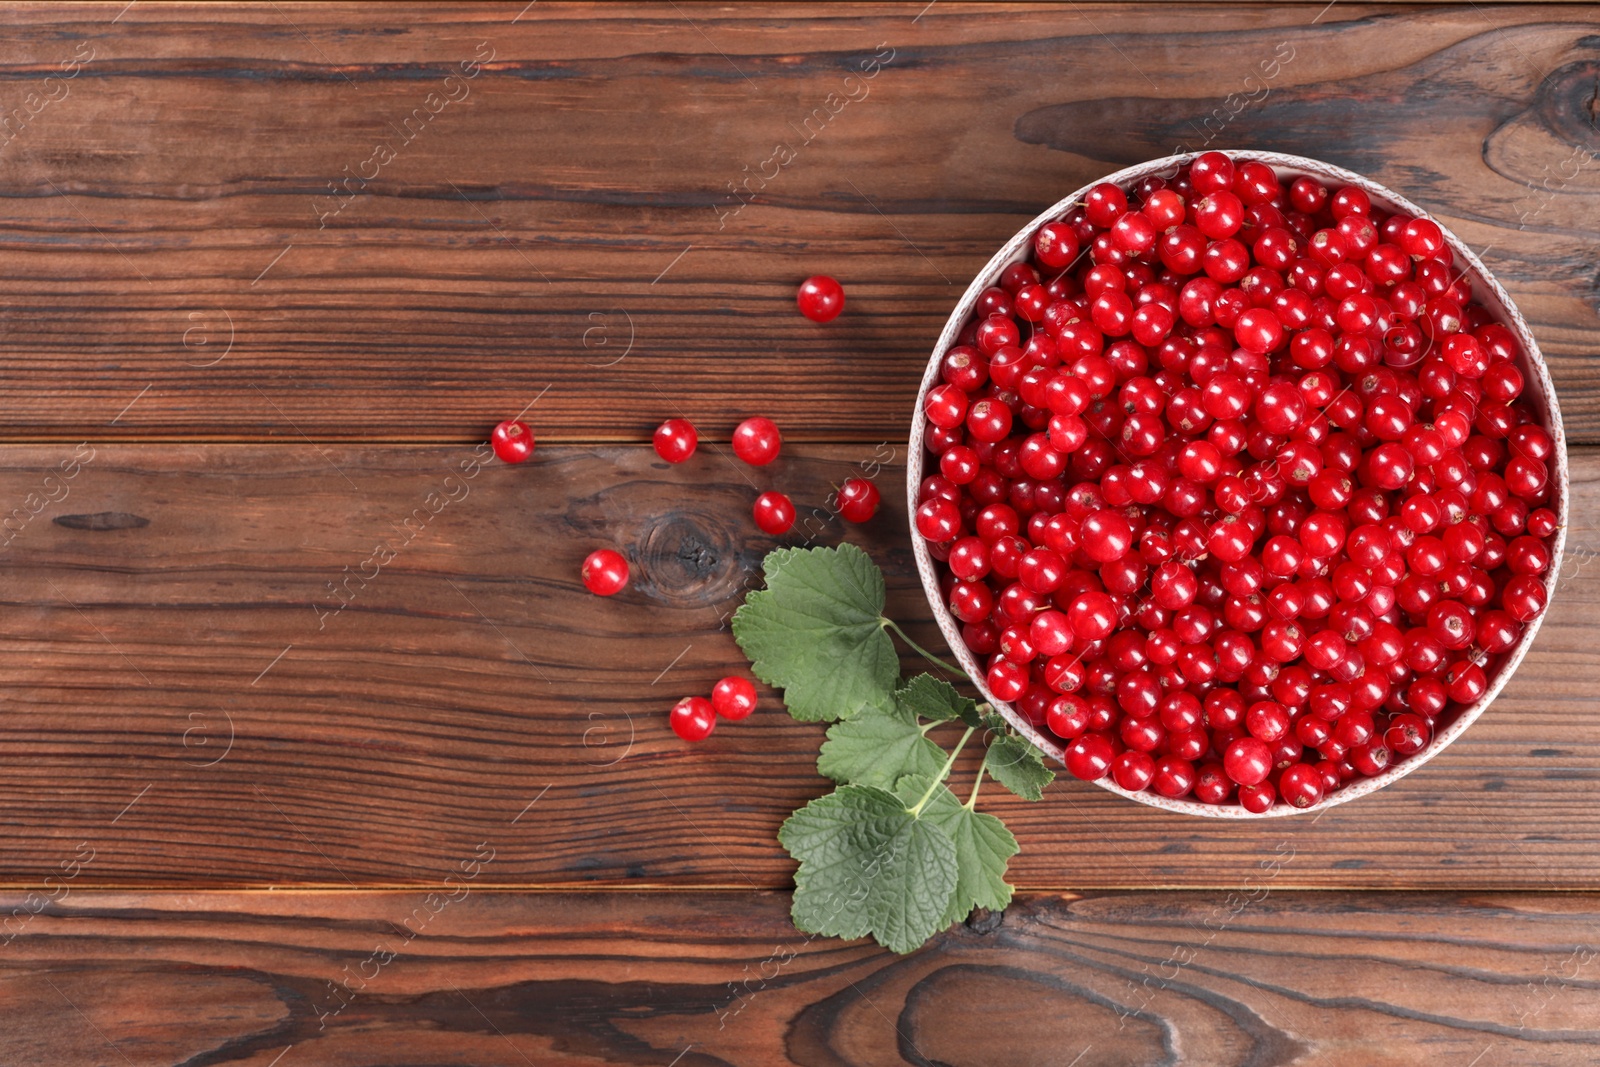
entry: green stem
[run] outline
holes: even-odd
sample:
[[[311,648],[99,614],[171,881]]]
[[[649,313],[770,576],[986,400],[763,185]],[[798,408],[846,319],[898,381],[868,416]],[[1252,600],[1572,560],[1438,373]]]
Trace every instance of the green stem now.
[[[951,673],[964,678],[968,677],[965,672],[958,667],[954,666],[935,656],[912,640],[898,625],[886,617],[880,617],[881,625],[891,629],[913,650],[932,663]]]
[[[942,724],[940,720],[934,720],[921,725],[919,729],[924,736],[935,727]]]
[[[975,810],[975,805],[986,771],[986,759],[977,772],[971,792],[965,806],[969,810]]]
[[[962,737],[950,754],[941,772],[934,780],[924,795],[914,807],[907,809],[913,816],[919,815],[921,811],[939,786],[948,776],[955,761],[965,744],[975,730],[973,727],[967,727]]]

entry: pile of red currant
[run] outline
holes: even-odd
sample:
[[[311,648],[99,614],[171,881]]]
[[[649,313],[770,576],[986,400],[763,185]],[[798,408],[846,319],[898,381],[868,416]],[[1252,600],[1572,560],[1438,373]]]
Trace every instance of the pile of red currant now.
[[[1460,709],[1479,700],[1526,624],[1543,612],[1557,516],[1551,486],[1555,443],[1527,402],[1515,335],[1478,304],[1437,223],[1375,208],[1365,191],[1298,177],[1286,183],[1266,164],[1209,151],[1169,176],[1095,186],[1068,215],[1037,230],[1030,255],[985,290],[925,398],[926,446],[939,468],[921,482],[914,525],[942,565],[943,594],[970,650],[986,663],[988,690],[1064,740],[1066,767],[1080,778],[1261,813],[1280,802],[1303,808],[1423,750]]]

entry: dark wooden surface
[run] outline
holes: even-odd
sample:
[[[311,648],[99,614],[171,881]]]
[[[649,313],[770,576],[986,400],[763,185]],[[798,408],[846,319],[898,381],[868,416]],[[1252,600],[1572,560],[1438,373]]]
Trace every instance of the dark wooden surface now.
[[[184,1064],[190,1067],[523,1065],[944,1064],[954,1067],[1300,1064],[1333,1067],[1355,1064],[1592,1065],[1600,1038],[1594,898],[1553,894],[1303,894],[1276,889],[1269,870],[1256,870],[1254,885],[1239,893],[1159,893],[1023,896],[1002,916],[955,928],[912,957],[800,936],[788,922],[786,893],[490,894],[464,885],[430,903],[422,893],[197,894],[187,897],[75,893],[32,918],[0,953],[0,1055],[7,1063]]]
[[[1600,47],[1593,5],[1126,4],[751,6],[132,4],[0,8],[0,408],[0,1064],[1063,1064],[1578,1064],[1596,1060],[1600,752],[1593,629],[1600,621],[1599,449]],[[690,749],[664,729],[665,708],[741,663],[724,624],[769,546],[746,517],[758,489],[783,487],[802,505],[795,543],[851,537],[886,567],[895,614],[933,637],[909,560],[902,495],[904,437],[917,377],[950,306],[993,249],[1063,193],[1113,168],[1208,141],[1314,155],[1370,174],[1435,212],[1481,253],[1525,311],[1548,356],[1575,449],[1570,556],[1546,626],[1518,676],[1472,732],[1417,775],[1322,817],[1227,825],[1164,816],[1068,780],[1036,805],[991,798],[1020,839],[1018,904],[907,959],[798,934],[786,919],[789,866],[772,837],[783,815],[824,788],[812,767],[820,730],[787,721],[768,694],[757,717]],[[873,463],[887,505],[864,530],[808,516],[840,478]],[[756,412],[778,419],[791,446],[774,468],[752,472],[723,455],[730,426]],[[526,408],[543,446],[529,467],[469,466],[490,426]],[[635,556],[635,584],[608,602],[577,589],[577,562],[607,541]],[[665,415],[693,417],[707,445],[685,469],[658,464],[643,442]],[[825,328],[794,314],[794,284],[813,271],[843,279],[849,308]],[[775,178],[732,194],[782,143],[796,152]]]
[[[1355,168],[1403,192],[1459,230],[1513,291],[1551,357],[1575,439],[1600,443],[1594,371],[1600,167],[1572,154],[1594,142],[1595,22],[1593,6],[1143,5],[961,5],[921,6],[579,8],[522,4],[390,7],[381,21],[348,7],[273,3],[227,9],[136,5],[113,25],[116,6],[13,7],[0,86],[14,97],[86,46],[93,57],[4,148],[0,392],[10,438],[78,439],[87,424],[103,435],[471,441],[547,387],[538,430],[555,438],[641,441],[665,411],[685,411],[719,434],[756,407],[781,420],[794,439],[873,440],[902,433],[923,362],[956,296],[996,248],[1043,207],[1108,170],[1198,143],[1283,149]],[[820,270],[846,279],[851,312],[825,329],[792,314],[795,281]],[[410,138],[402,122],[464,61],[493,53],[488,64]],[[808,133],[803,121],[833,93],[858,97]],[[874,79],[845,83],[880,47],[893,53]],[[759,174],[780,143],[795,155],[763,189]]]
[[[845,524],[811,515],[834,485],[900,444],[795,446],[771,468],[756,471],[709,452],[675,468],[640,446],[548,447],[525,467],[472,466],[472,448],[101,444],[65,487],[66,498],[16,533],[0,570],[0,629],[10,677],[0,770],[7,880],[34,883],[54,871],[65,849],[87,839],[99,852],[85,878],[112,885],[409,884],[436,882],[474,842],[492,839],[501,852],[489,880],[501,885],[787,886],[793,868],[774,840],[781,819],[827,786],[813,767],[823,728],[791,721],[770,692],[756,716],[687,747],[666,728],[666,709],[740,664],[726,623],[774,542],[755,531],[746,510],[760,487],[784,485],[805,510],[797,542],[836,543]],[[1377,794],[1318,816],[1228,823],[1165,814],[1069,780],[1032,805],[990,792],[1024,848],[1011,869],[1020,884],[1043,888],[1224,886],[1286,838],[1303,843],[1282,884],[1315,887],[1600,888],[1600,728],[1592,721],[1600,664],[1591,650],[1600,615],[1600,449],[1576,452],[1567,574],[1531,655],[1487,716],[1426,768]],[[876,474],[886,503],[874,523],[847,532],[887,568],[894,616],[918,622],[924,643],[938,643],[910,558],[899,463]],[[631,548],[639,578],[618,598],[592,598],[576,582],[582,557],[611,540]],[[71,447],[12,446],[0,500],[24,498]]]

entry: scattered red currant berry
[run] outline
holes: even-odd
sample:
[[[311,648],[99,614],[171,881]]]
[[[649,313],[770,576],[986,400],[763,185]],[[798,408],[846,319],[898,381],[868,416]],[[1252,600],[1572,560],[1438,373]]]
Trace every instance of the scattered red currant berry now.
[[[653,443],[655,450],[662,459],[673,464],[683,463],[693,455],[697,446],[698,437],[694,426],[687,420],[679,418],[665,420],[655,431]]]
[[[496,457],[509,464],[519,464],[529,460],[535,449],[535,439],[527,424],[518,420],[506,420],[496,426],[491,437],[491,444]]]
[[[758,527],[770,536],[779,536],[786,533],[792,528],[795,518],[795,508],[789,497],[782,493],[769,490],[758,497],[753,507],[753,517]]]
[[[828,322],[837,317],[843,309],[845,297],[841,286],[833,277],[818,275],[806,279],[798,289],[797,302],[800,312],[807,318],[818,323]]]
[[[763,417],[755,417],[744,420],[735,430],[732,437],[732,449],[739,459],[753,466],[765,466],[778,457],[781,447],[781,435],[775,423]]]
[[[838,489],[838,509],[841,516],[848,521],[854,523],[864,523],[870,520],[875,514],[880,502],[880,493],[873,483],[863,478],[849,478]]]
[[[712,690],[711,703],[717,715],[730,721],[737,721],[748,717],[756,707],[757,697],[755,686],[750,680],[741,676],[729,676],[720,680]]]
[[[620,553],[610,549],[600,549],[590,554],[585,560],[582,567],[582,579],[585,586],[591,593],[602,596],[611,596],[621,591],[627,585],[630,571],[627,561]]]
[[[711,702],[704,697],[687,697],[677,703],[671,710],[669,720],[673,730],[683,741],[700,742],[711,734],[716,724],[716,713]]]

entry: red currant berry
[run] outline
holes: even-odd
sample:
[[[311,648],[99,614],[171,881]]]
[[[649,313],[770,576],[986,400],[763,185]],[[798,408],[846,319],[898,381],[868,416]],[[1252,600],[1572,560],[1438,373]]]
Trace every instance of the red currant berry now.
[[[1113,758],[1110,768],[1111,776],[1118,786],[1129,792],[1141,792],[1149,786],[1155,774],[1155,759],[1145,752],[1130,749],[1119,754]]]
[[[1245,717],[1245,725],[1250,735],[1263,742],[1272,743],[1281,739],[1288,734],[1290,727],[1290,716],[1288,711],[1283,705],[1273,701],[1258,701],[1250,706]]]
[[[1264,308],[1252,308],[1240,314],[1234,325],[1234,331],[1240,347],[1252,353],[1263,354],[1273,351],[1282,343],[1286,335],[1283,325],[1272,311]]]
[[[755,686],[750,680],[741,676],[729,676],[720,680],[713,689],[711,699],[712,705],[717,715],[730,721],[737,721],[748,717],[756,707],[757,697]]]
[[[1113,241],[1120,249],[1129,255],[1135,257],[1144,255],[1154,249],[1158,234],[1156,226],[1149,216],[1141,212],[1129,211],[1119,216],[1110,229]]]
[[[1506,584],[1501,594],[1501,607],[1517,622],[1528,622],[1543,612],[1547,600],[1543,583],[1536,576],[1522,575],[1511,578]]]
[[[986,678],[989,688],[996,698],[1003,701],[1013,701],[1019,699],[1028,690],[1029,674],[1027,667],[1006,658],[996,658],[989,668]]]
[[[1253,736],[1234,740],[1224,752],[1223,765],[1229,777],[1240,785],[1249,786],[1258,784],[1266,780],[1273,768],[1272,753],[1267,744]]]
[[[1183,196],[1173,190],[1163,188],[1150,193],[1142,208],[1143,213],[1163,232],[1182,223],[1186,213],[1186,206]]]
[[[655,450],[660,457],[669,463],[676,464],[684,462],[692,456],[697,446],[697,433],[690,421],[680,418],[665,420],[655,431],[653,441]]]
[[[1425,748],[1431,738],[1431,729],[1425,719],[1418,715],[1409,713],[1404,713],[1394,716],[1384,736],[1385,745],[1397,756],[1413,755]]]
[[[968,394],[957,386],[950,384],[941,384],[930,389],[925,398],[924,409],[929,422],[943,429],[953,429],[962,425],[968,411]]]
[[[1429,219],[1415,218],[1407,221],[1402,228],[1398,244],[1409,255],[1419,259],[1431,258],[1444,249],[1446,244],[1442,231],[1438,225]]]
[[[506,420],[496,426],[491,437],[492,450],[499,459],[509,464],[520,464],[529,459],[535,450],[535,438],[526,423],[516,420]]]
[[[703,740],[711,734],[716,724],[716,714],[711,701],[701,697],[688,697],[678,702],[671,710],[669,719],[672,730],[684,741],[695,742]]]
[[[1108,772],[1115,755],[1114,747],[1109,737],[1099,732],[1083,733],[1071,742],[1064,752],[1064,763],[1070,773],[1081,780],[1094,781],[1104,777]]]
[[[1199,584],[1192,569],[1176,561],[1167,561],[1158,567],[1151,579],[1151,596],[1158,606],[1170,610],[1182,609],[1193,603],[1199,591]]]
[[[1369,453],[1365,464],[1366,474],[1370,484],[1384,490],[1399,490],[1410,481],[1415,467],[1412,455],[1405,447],[1397,443],[1385,443]]]
[[[1293,433],[1306,419],[1308,412],[1306,402],[1296,387],[1285,383],[1267,386],[1256,401],[1255,414],[1261,425],[1271,433],[1283,435]]]
[[[1545,462],[1524,456],[1515,456],[1507,464],[1505,479],[1507,487],[1518,496],[1528,500],[1534,500],[1541,497],[1548,485],[1548,470]]]
[[[1046,662],[1043,673],[1047,686],[1059,693],[1071,693],[1082,687],[1086,673],[1081,662],[1077,657],[1065,654],[1052,657]]]
[[[945,382],[969,392],[981,387],[988,379],[988,366],[982,354],[970,346],[959,345],[947,351],[941,366],[941,376]]]
[[[1030,642],[1039,655],[1051,657],[1067,652],[1073,643],[1074,631],[1066,614],[1056,610],[1045,610],[1034,616],[1030,624],[1029,635]]]
[[[1097,511],[1083,519],[1081,544],[1083,552],[1096,562],[1105,563],[1119,559],[1128,553],[1133,546],[1133,530],[1127,519],[1119,513],[1111,511]]]
[[[1235,783],[1227,777],[1221,766],[1213,761],[1198,766],[1192,792],[1197,801],[1208,804],[1220,804],[1228,800],[1233,794]]]
[[[989,617],[994,609],[994,597],[988,585],[975,581],[959,581],[954,584],[949,592],[948,603],[952,614],[962,622],[971,624],[980,622]]]
[[[1382,742],[1374,741],[1351,749],[1348,757],[1351,764],[1360,774],[1370,777],[1380,774],[1388,768],[1392,755],[1390,749]]]
[[[1035,235],[1034,244],[1035,256],[1041,265],[1050,270],[1060,270],[1069,266],[1079,255],[1080,243],[1076,232],[1072,226],[1063,222],[1045,224]]]
[[[1282,771],[1279,777],[1277,790],[1285,802],[1302,809],[1313,806],[1323,800],[1325,783],[1321,772],[1311,765],[1302,762],[1294,764]]]
[[[1121,739],[1128,748],[1143,752],[1153,752],[1162,745],[1166,737],[1166,730],[1156,719],[1135,717],[1130,713],[1121,720],[1119,731]]]
[[[868,522],[875,514],[880,502],[880,494],[874,483],[862,478],[852,478],[846,480],[838,490],[838,513],[847,521],[858,524]]]
[[[590,554],[584,561],[581,572],[583,584],[592,593],[602,596],[610,596],[619,592],[627,585],[629,578],[629,567],[625,558],[618,552],[608,549],[601,549]]]
[[[1239,790],[1239,800],[1242,807],[1254,814],[1262,814],[1271,809],[1276,799],[1276,792],[1271,782],[1263,782],[1255,785],[1243,786]]]
[[[953,542],[947,564],[952,572],[959,580],[972,581],[983,577],[990,571],[989,544],[979,537],[969,536]]]
[[[779,536],[787,532],[792,528],[795,518],[795,508],[789,497],[779,492],[767,491],[758,497],[753,507],[753,515],[756,525],[764,532],[772,536]]]
[[[1010,406],[998,399],[985,398],[973,403],[968,410],[966,420],[968,432],[975,441],[990,443],[1000,442],[1009,435],[1013,424],[1013,413]]]
[[[1154,775],[1151,782],[1151,789],[1159,795],[1174,799],[1181,798],[1188,795],[1194,787],[1196,780],[1196,771],[1194,765],[1190,760],[1174,755],[1167,755],[1157,760]]]
[[[1475,625],[1472,612],[1459,602],[1446,600],[1434,603],[1429,609],[1427,615],[1428,630],[1446,649],[1463,649],[1472,643],[1475,635]]]
[[[1302,176],[1292,181],[1289,192],[1290,203],[1295,210],[1308,215],[1316,215],[1328,201],[1328,190],[1315,179],[1308,176]]]
[[[1064,740],[1072,740],[1083,734],[1088,728],[1091,716],[1089,703],[1081,697],[1069,693],[1056,698],[1048,705],[1046,715],[1046,726],[1055,734]]]
[[[981,473],[982,466],[974,449],[963,445],[954,445],[940,455],[940,472],[952,483],[959,486],[971,485]]]
[[[1343,219],[1352,215],[1367,217],[1371,215],[1371,201],[1367,193],[1359,188],[1347,186],[1338,190],[1334,195],[1330,204],[1331,213],[1335,219]]]
[[[1126,212],[1128,204],[1126,195],[1122,189],[1112,183],[1102,183],[1091,188],[1085,196],[1084,211],[1088,222],[1103,229],[1111,226],[1120,215]]]
[[[735,430],[732,437],[732,449],[737,457],[748,464],[756,466],[764,466],[776,459],[781,449],[781,435],[775,423],[763,417],[754,417],[744,420]]]
[[[1194,192],[1202,196],[1231,188],[1235,177],[1235,167],[1232,159],[1223,153],[1213,151],[1203,153],[1194,160],[1189,169],[1189,179]]]
[[[801,285],[797,293],[797,304],[801,312],[806,318],[819,323],[829,322],[839,315],[844,305],[844,290],[833,277],[818,275],[806,279]]]
[[[1072,600],[1067,610],[1067,614],[1074,633],[1080,639],[1086,642],[1104,639],[1115,629],[1118,619],[1115,604],[1107,594],[1093,591],[1080,594]]]

